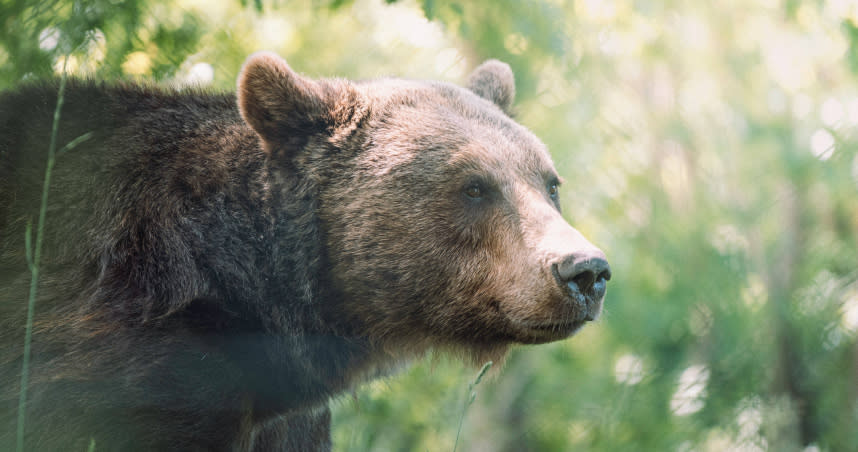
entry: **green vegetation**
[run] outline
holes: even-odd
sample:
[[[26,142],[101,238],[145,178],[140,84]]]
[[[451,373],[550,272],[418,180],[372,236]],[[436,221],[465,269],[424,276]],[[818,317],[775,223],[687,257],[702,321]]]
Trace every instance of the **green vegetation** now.
[[[426,1],[337,0],[323,1],[141,0],[10,0],[0,7],[0,88],[8,88],[23,78],[56,75],[65,64],[72,73],[111,78],[142,78],[231,89],[242,60],[251,52],[265,48],[280,53],[300,72],[361,78],[391,75],[460,81],[484,58],[509,61],[517,76],[518,119],[546,141],[565,180],[561,197],[566,218],[608,254],[613,270],[603,318],[569,341],[516,350],[493,378],[481,382],[479,400],[461,393],[477,370],[445,357],[420,362],[395,377],[367,385],[335,403],[334,438],[336,450],[457,450],[719,451],[724,450],[831,451],[854,450],[858,441],[858,110],[858,4],[854,0],[810,1],[764,0],[700,2],[637,0]],[[469,411],[456,441],[463,402]]]

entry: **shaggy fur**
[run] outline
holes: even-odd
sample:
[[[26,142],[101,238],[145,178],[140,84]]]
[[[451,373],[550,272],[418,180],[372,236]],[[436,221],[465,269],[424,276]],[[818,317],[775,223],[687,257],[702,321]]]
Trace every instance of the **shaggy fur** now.
[[[69,80],[58,131],[60,146],[89,131],[92,138],[58,158],[51,187],[32,349],[26,431],[27,450],[85,450],[93,439],[98,450],[328,450],[330,446],[328,400],[358,383],[389,372],[401,362],[433,348],[449,350],[476,361],[501,357],[509,344],[547,342],[569,336],[599,312],[609,271],[603,255],[561,219],[555,194],[558,176],[542,143],[505,114],[515,96],[511,70],[501,62],[487,62],[471,75],[469,90],[442,83],[388,79],[365,82],[307,79],[292,71],[278,56],[264,53],[250,57],[239,77],[237,96],[132,84]],[[34,82],[0,95],[0,449],[9,449],[14,442],[29,277],[23,240],[26,223],[36,218],[57,90],[56,82]],[[600,265],[587,267],[587,278],[577,279],[580,256]]]

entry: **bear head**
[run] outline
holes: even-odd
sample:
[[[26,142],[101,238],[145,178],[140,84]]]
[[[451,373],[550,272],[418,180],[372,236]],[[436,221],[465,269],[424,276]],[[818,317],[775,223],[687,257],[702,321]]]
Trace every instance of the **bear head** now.
[[[471,74],[467,89],[446,83],[389,79],[357,82],[335,79],[313,80],[297,74],[282,59],[268,52],[250,56],[238,79],[238,100],[241,116],[257,134],[272,163],[316,184],[317,217],[324,237],[324,274],[330,295],[321,308],[339,334],[359,336],[387,350],[419,353],[431,347],[461,352],[476,361],[501,358],[510,343],[546,343],[568,337],[599,315],[611,272],[604,254],[561,217],[559,197],[560,180],[544,143],[508,116],[515,93],[513,73],[506,64],[491,59]]]

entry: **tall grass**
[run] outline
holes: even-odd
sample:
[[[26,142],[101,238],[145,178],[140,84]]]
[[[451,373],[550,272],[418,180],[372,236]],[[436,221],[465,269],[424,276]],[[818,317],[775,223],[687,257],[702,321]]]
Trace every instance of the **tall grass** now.
[[[27,263],[31,274],[27,308],[27,314],[18,407],[16,442],[16,452],[24,452],[24,436],[26,416],[26,406],[28,391],[29,371],[33,324],[40,269],[42,245],[44,234],[48,196],[51,180],[52,170],[55,164],[57,156],[72,149],[92,136],[91,131],[76,138],[57,151],[56,146],[57,134],[67,79],[66,68],[64,64],[60,81],[56,106],[54,111],[46,166],[34,244],[33,239],[32,221],[28,222],[25,232],[25,242]]]
[[[468,394],[463,406],[463,407],[459,422],[453,449],[453,452],[456,452],[457,447],[464,421],[465,415],[469,407],[475,401],[477,393],[476,394],[475,387],[479,384],[486,373],[494,363],[491,361],[487,361],[479,372],[473,382],[470,383],[468,387]]]

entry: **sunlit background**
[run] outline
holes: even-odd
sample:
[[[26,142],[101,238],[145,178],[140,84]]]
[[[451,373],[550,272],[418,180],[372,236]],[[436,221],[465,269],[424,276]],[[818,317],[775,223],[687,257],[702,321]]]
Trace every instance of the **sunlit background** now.
[[[567,342],[516,349],[498,375],[475,386],[476,400],[468,408],[469,386],[478,370],[440,356],[415,363],[397,376],[362,387],[334,402],[334,445],[340,451],[470,451],[858,451],[858,63],[858,1],[740,0],[701,2],[642,0],[421,1],[341,0],[314,1],[164,0],[11,0],[0,4],[0,88],[63,71],[103,78],[130,78],[230,90],[244,57],[262,48],[279,52],[297,70],[309,75],[366,78],[391,75],[461,82],[482,59],[498,58],[511,64],[517,76],[517,119],[545,140],[565,181],[561,197],[566,218],[608,254],[614,272],[601,320]]]

